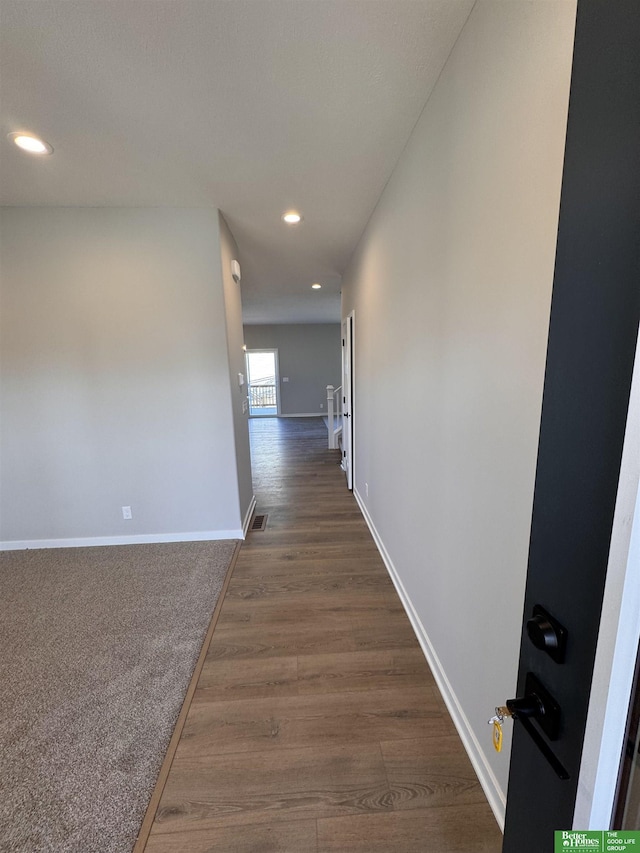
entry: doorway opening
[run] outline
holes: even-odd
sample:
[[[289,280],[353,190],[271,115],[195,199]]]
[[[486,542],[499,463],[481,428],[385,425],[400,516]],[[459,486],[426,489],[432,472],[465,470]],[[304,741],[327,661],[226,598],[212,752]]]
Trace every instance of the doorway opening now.
[[[280,411],[279,397],[278,354],[276,349],[246,350],[246,366],[248,389],[249,413],[250,417],[278,416]]]

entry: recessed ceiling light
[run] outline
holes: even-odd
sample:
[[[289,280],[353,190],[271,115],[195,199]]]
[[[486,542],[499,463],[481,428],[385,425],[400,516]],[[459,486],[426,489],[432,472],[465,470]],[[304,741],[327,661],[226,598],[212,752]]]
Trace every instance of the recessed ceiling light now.
[[[51,145],[35,136],[21,132],[13,132],[8,135],[11,140],[20,148],[30,153],[37,154],[49,154],[53,153],[53,149]]]
[[[317,289],[315,290],[321,289],[322,285],[319,283],[315,283],[311,285],[312,289]]]
[[[282,216],[283,221],[289,224],[298,224],[302,220],[302,216],[296,211],[291,210],[284,213]]]

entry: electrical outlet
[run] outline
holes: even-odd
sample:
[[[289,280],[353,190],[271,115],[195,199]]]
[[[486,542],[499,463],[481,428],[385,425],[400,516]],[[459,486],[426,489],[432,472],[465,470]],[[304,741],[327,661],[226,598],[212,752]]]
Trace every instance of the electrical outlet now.
[[[367,482],[365,482],[365,496],[368,497],[369,493],[369,487]]]
[[[122,515],[124,520],[131,520],[132,518],[132,511],[130,506],[123,506],[122,509]]]
[[[323,409],[324,407],[324,403],[320,403],[320,408]]]

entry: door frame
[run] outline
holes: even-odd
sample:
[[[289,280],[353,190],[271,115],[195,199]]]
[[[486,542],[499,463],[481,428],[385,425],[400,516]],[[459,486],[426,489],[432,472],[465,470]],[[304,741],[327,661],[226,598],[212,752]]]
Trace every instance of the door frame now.
[[[631,702],[636,660],[640,643],[640,513],[640,341],[639,337],[636,355],[611,541],[601,620],[578,786],[573,829],[612,829],[618,778],[625,738],[628,712]]]
[[[249,348],[245,350],[245,359],[247,374],[247,395],[249,403],[249,418],[275,417],[279,417],[281,413],[280,394],[279,357],[278,348],[260,347],[258,348]],[[251,414],[250,397],[250,389],[251,385],[250,381],[249,360],[248,356],[252,353],[273,353],[274,357],[275,379],[274,377],[276,400],[276,414]]]
[[[354,474],[355,422],[354,405],[355,373],[355,311],[351,310],[343,319],[341,325],[342,359],[342,384],[343,400],[342,415],[343,425],[342,432],[343,454],[342,466],[345,473],[349,490],[353,490],[355,481]],[[348,375],[346,368],[348,364]]]

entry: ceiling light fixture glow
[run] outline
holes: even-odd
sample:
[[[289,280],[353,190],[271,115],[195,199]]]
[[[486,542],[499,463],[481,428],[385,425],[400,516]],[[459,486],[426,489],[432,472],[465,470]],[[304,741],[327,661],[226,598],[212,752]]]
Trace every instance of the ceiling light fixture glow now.
[[[39,155],[46,154],[52,154],[53,150],[52,146],[46,142],[30,134],[19,132],[13,132],[8,135],[11,140],[20,148],[30,153]]]
[[[289,224],[298,224],[302,220],[302,216],[296,211],[291,210],[284,213],[282,216],[283,221]]]
[[[318,290],[321,289],[322,285],[319,283],[315,283],[311,285],[312,289]]]

